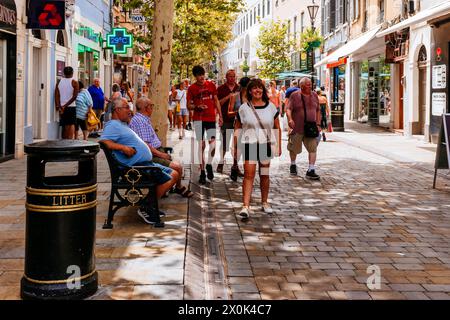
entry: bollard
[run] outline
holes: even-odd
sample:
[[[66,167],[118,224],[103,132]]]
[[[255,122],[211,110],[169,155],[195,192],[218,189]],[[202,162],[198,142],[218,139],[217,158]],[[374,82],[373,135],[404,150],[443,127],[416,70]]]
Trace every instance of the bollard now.
[[[97,178],[96,155],[99,151],[99,145],[93,142],[74,140],[56,140],[30,144],[25,146],[25,151],[28,155],[27,164],[25,264],[24,276],[21,281],[21,298],[26,299],[41,299],[45,300],[56,299],[80,299],[85,298],[95,293],[98,287],[98,277],[95,268],[94,248],[95,244],[97,192]],[[53,176],[46,175],[46,169],[58,162],[70,162],[78,162],[77,175]]]

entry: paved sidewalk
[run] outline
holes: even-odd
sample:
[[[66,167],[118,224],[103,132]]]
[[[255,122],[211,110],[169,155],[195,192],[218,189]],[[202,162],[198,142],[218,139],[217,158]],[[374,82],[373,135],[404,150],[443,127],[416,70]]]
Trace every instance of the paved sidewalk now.
[[[167,213],[167,217],[163,218],[166,224],[165,229],[157,229],[145,224],[135,212],[136,208],[129,207],[119,210],[114,219],[114,230],[103,230],[102,226],[106,216],[110,191],[110,178],[108,166],[102,150],[98,156],[98,194],[96,248],[96,265],[99,275],[99,291],[90,299],[184,299],[184,267],[185,257],[188,201],[178,195],[173,195],[161,201],[161,209]],[[20,280],[23,274],[25,225],[25,209],[26,163],[25,159],[13,160],[0,164],[0,299],[20,299]],[[176,153],[183,146],[173,133],[168,141],[174,147]],[[63,170],[70,173],[73,168],[57,165],[52,169],[57,172]],[[189,183],[190,171],[186,170],[184,184]]]
[[[431,165],[434,166],[436,146],[414,137],[406,137],[398,133],[390,132],[385,129],[355,122],[345,122],[345,132],[334,132],[330,134],[331,138],[364,150],[381,155],[395,161],[411,163],[418,163],[428,167]]]
[[[241,206],[241,181],[234,183],[225,175],[218,175],[214,182],[207,185],[220,212],[214,214],[220,228],[220,240],[223,246],[227,285],[233,299],[450,299],[450,209],[448,202],[450,189],[448,180],[441,180],[439,189],[432,190],[432,174],[415,164],[429,164],[435,157],[428,149],[417,152],[418,143],[409,141],[404,137],[381,133],[365,133],[361,143],[357,141],[358,132],[329,135],[332,141],[319,144],[317,171],[322,177],[321,182],[310,182],[303,177],[307,166],[307,155],[303,154],[298,158],[299,177],[288,176],[289,164],[285,153],[280,164],[275,162],[272,170],[270,197],[275,213],[269,216],[260,210],[260,192],[256,182],[252,207],[253,212],[248,222],[243,222],[236,216]],[[381,289],[370,290],[367,285],[369,267],[379,268],[381,275]],[[371,144],[378,144],[375,152],[370,151]],[[339,139],[347,134],[349,140]],[[394,146],[388,143],[392,140],[396,141]],[[228,164],[224,172],[230,172]]]

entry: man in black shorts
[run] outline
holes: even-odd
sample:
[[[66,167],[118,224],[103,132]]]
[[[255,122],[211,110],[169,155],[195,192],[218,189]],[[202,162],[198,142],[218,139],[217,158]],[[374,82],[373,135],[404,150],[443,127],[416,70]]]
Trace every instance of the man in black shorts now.
[[[68,66],[63,69],[64,77],[57,84],[55,90],[55,102],[56,108],[60,114],[60,124],[63,128],[62,137],[64,139],[76,139],[75,129],[76,121],[76,104],[75,102],[79,91],[79,87],[78,82],[73,77],[74,72],[73,68]]]
[[[197,81],[188,88],[187,98],[189,109],[194,110],[193,120],[195,135],[199,145],[199,152],[201,149],[200,162],[200,167],[201,171],[199,181],[200,184],[206,184],[206,176],[211,181],[214,177],[211,161],[214,156],[215,152],[216,120],[216,111],[219,117],[219,127],[223,123],[220,103],[217,96],[217,88],[212,82],[205,80],[205,71],[203,67],[199,66],[195,66],[192,72]],[[205,172],[205,166],[204,151],[206,147],[205,140],[204,141],[205,132],[209,143],[210,148],[210,152],[208,156],[208,163],[206,166],[207,176]]]

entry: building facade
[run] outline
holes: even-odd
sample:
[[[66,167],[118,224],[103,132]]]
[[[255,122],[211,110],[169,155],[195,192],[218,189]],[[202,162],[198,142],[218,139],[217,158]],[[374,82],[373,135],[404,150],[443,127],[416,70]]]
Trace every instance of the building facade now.
[[[314,61],[318,61],[320,58],[320,51],[319,49],[309,52],[300,50],[300,36],[306,29],[312,27],[319,32],[322,28],[321,23],[322,10],[320,10],[320,1],[316,0],[301,1],[289,0],[276,0],[274,3],[274,9],[273,18],[276,20],[286,21],[288,28],[288,35],[289,39],[294,40],[295,46],[292,47],[290,55],[291,59],[291,69],[287,74],[286,79],[290,80],[291,79],[296,78],[295,73],[310,74],[313,67]],[[315,5],[319,6],[313,26],[308,9],[310,5]],[[321,81],[320,76],[316,78],[315,84],[320,87]]]
[[[448,88],[433,87],[433,69],[440,76],[447,74],[446,67],[439,66],[435,69],[432,65],[446,65],[449,38],[445,36],[446,27],[445,18],[450,12],[449,2],[415,0],[411,1],[349,0],[322,0],[325,19],[322,19],[323,31],[326,40],[321,61],[316,66],[325,80],[332,107],[341,108],[345,111],[345,120],[353,120],[402,132],[408,136],[418,136],[427,141],[436,143],[439,131],[442,112],[449,109],[445,92]],[[438,45],[441,54],[438,61],[433,57]],[[336,28],[336,20],[341,22],[343,18],[344,23]],[[338,7],[341,13],[332,16]],[[339,37],[339,30],[346,30]],[[435,100],[438,106],[433,108]]]
[[[274,0],[247,0],[245,8],[241,14],[239,14],[233,27],[233,38],[221,54],[219,59],[218,68],[218,79],[224,79],[227,69],[236,69],[238,78],[244,76],[242,67],[246,59],[249,67],[248,76],[256,76],[259,72],[259,66],[261,62],[256,53],[258,46],[258,39],[259,31],[263,23],[273,19]]]
[[[18,57],[16,53],[18,40],[18,27],[21,23],[18,19],[21,10],[16,5],[14,0],[2,0],[0,3],[0,162],[14,157],[16,146],[16,111],[20,111],[19,103],[16,104],[17,100],[16,97],[17,87],[21,85],[20,81],[16,77],[17,59],[20,63],[23,56]]]
[[[60,139],[59,115],[55,109],[54,92],[57,82],[63,75],[63,67],[70,66],[74,68],[74,78],[81,81],[87,86],[92,84],[94,78],[100,78],[103,87],[108,95],[111,82],[111,56],[110,51],[104,49],[103,42],[105,35],[111,31],[111,14],[112,0],[103,0],[95,2],[84,0],[68,0],[66,4],[66,21],[64,30],[50,30],[26,29],[24,22],[21,18],[26,16],[25,11],[25,1],[16,1],[21,12],[17,29],[20,36],[17,48],[17,97],[16,146],[15,154],[17,158],[23,156],[23,145],[45,139]]]

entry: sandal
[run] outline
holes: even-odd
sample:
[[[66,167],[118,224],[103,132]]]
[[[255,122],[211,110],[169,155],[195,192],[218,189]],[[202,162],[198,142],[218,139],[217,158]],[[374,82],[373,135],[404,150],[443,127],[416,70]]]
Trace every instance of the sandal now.
[[[175,193],[176,193],[186,198],[189,198],[193,196],[195,194],[190,190],[189,190],[184,186],[179,189],[177,188],[174,189]]]

